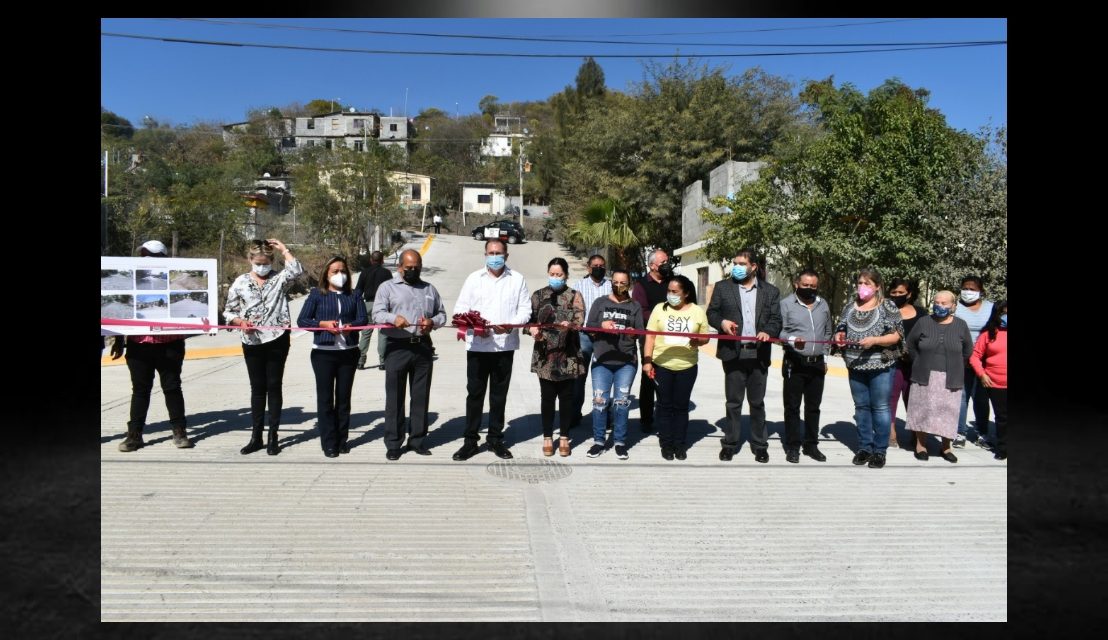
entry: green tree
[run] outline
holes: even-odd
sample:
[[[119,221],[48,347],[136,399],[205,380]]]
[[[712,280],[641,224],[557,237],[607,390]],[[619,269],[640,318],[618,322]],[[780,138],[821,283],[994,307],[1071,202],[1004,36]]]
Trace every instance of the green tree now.
[[[500,106],[498,102],[498,97],[490,94],[483,97],[478,104],[479,109],[482,114],[491,118],[493,116],[500,110]]]
[[[308,115],[315,116],[319,116],[347,109],[342,103],[332,99],[315,99],[308,102],[304,107]]]
[[[579,69],[575,81],[576,95],[583,99],[587,99],[599,97],[605,93],[605,77],[602,69],[598,63],[591,57],[587,57]]]
[[[615,266],[633,269],[639,267],[634,257],[641,246],[646,233],[647,220],[630,205],[612,198],[603,198],[592,202],[581,212],[580,217],[568,233],[568,239],[579,247],[598,247],[604,249],[611,248],[615,250]]]

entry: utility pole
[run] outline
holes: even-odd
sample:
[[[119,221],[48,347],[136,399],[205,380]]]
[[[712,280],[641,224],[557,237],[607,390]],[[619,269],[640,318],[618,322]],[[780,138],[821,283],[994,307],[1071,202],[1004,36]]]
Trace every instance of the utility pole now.
[[[524,144],[522,139],[520,140],[519,159],[519,191],[520,195],[519,216],[519,223],[522,228],[523,222],[523,206],[524,202],[523,195],[523,163],[524,159],[523,146]]]

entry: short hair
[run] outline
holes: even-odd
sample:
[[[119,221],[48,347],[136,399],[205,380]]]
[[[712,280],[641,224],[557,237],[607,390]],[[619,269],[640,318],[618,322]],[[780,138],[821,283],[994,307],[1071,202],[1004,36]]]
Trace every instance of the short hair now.
[[[569,267],[567,262],[564,258],[560,257],[555,257],[548,262],[547,269],[548,270],[553,266],[557,265],[561,267],[563,271],[568,278],[569,271]]]
[[[809,276],[819,279],[819,274],[811,268],[805,268],[798,273],[795,278],[794,282],[799,282],[802,277]]]
[[[668,257],[668,253],[663,249],[658,248],[651,252],[649,262],[653,262],[657,256],[658,253],[663,253]]]
[[[369,258],[371,264],[375,264],[379,265],[384,263],[384,256],[383,252],[379,251],[374,251],[370,253]]]
[[[324,264],[319,277],[317,288],[321,294],[327,294],[329,291],[328,285],[329,281],[327,274],[331,265],[337,262],[343,262],[343,272],[347,276],[346,281],[342,289],[344,294],[352,294],[352,289],[351,276],[348,262],[344,256],[340,255],[334,255]]]
[[[486,240],[484,247],[484,249],[487,253],[488,247],[490,243],[496,243],[501,244],[505,253],[507,252],[507,246],[504,241],[497,238],[491,238]]]
[[[979,276],[970,274],[963,277],[960,282],[960,288],[964,286],[967,282],[972,282],[976,284],[980,290],[982,294],[985,292],[985,288],[983,284],[982,280]]]
[[[631,275],[629,271],[623,268],[617,268],[611,271],[610,276],[612,278],[618,274],[623,274],[628,276],[629,284],[631,279]]]
[[[607,265],[607,260],[602,255],[598,254],[593,254],[587,259],[586,264],[591,264],[594,260],[599,258],[601,260]]]
[[[762,259],[756,250],[749,247],[745,247],[736,252],[732,259],[740,257],[744,257],[750,262],[757,265],[755,272],[755,277],[762,280],[766,279],[766,273],[765,266]]]
[[[251,241],[247,254],[248,259],[252,260],[259,255],[266,257],[272,260],[274,255],[274,251],[272,246],[268,241],[261,239],[256,239]]]

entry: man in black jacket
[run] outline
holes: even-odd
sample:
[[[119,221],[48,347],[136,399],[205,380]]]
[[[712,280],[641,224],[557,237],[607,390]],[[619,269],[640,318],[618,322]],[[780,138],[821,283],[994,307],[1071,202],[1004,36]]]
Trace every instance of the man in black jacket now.
[[[744,394],[750,406],[751,428],[751,449],[757,462],[768,463],[768,436],[765,420],[764,399],[771,356],[770,338],[780,334],[782,326],[779,289],[765,281],[760,259],[752,249],[741,249],[733,259],[728,277],[716,283],[707,310],[708,323],[722,334],[749,337],[748,341],[718,340],[717,357],[723,362],[727,416],[719,459],[723,461],[730,461],[739,445],[741,411]]]
[[[377,290],[381,284],[392,279],[392,274],[383,266],[384,254],[380,251],[375,251],[370,254],[369,261],[369,266],[360,273],[358,281],[354,289],[355,293],[360,295],[366,307],[367,317],[371,317],[370,313]],[[360,354],[357,367],[360,371],[366,369],[366,360],[373,329],[361,330],[359,341],[359,348]],[[384,370],[384,354],[386,341],[378,334],[378,368]]]

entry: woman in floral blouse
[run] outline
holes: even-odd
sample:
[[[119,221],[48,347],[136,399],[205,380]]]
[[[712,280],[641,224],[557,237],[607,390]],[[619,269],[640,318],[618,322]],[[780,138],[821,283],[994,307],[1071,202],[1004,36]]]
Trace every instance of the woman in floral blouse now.
[[[581,359],[577,331],[584,323],[584,302],[580,293],[566,286],[568,264],[563,258],[554,258],[548,264],[548,285],[534,292],[531,297],[531,323],[557,325],[557,328],[529,328],[530,335],[535,339],[531,370],[539,376],[541,395],[541,410],[543,433],[543,455],[553,455],[553,426],[556,398],[559,406],[560,430],[559,454],[564,457],[571,454],[569,431],[575,411],[573,407],[576,378],[585,373],[585,364]]]
[[[247,254],[252,266],[251,271],[238,277],[230,287],[224,311],[225,323],[240,326],[243,353],[251,388],[252,435],[248,444],[239,451],[244,455],[262,449],[262,434],[267,398],[269,406],[269,427],[267,453],[274,456],[279,452],[278,431],[283,401],[282,392],[283,373],[290,346],[290,332],[291,320],[288,301],[288,291],[303,272],[302,266],[283,243],[277,239],[253,240]],[[283,254],[285,269],[274,272],[272,265],[275,249]],[[284,328],[252,328],[256,326]]]

